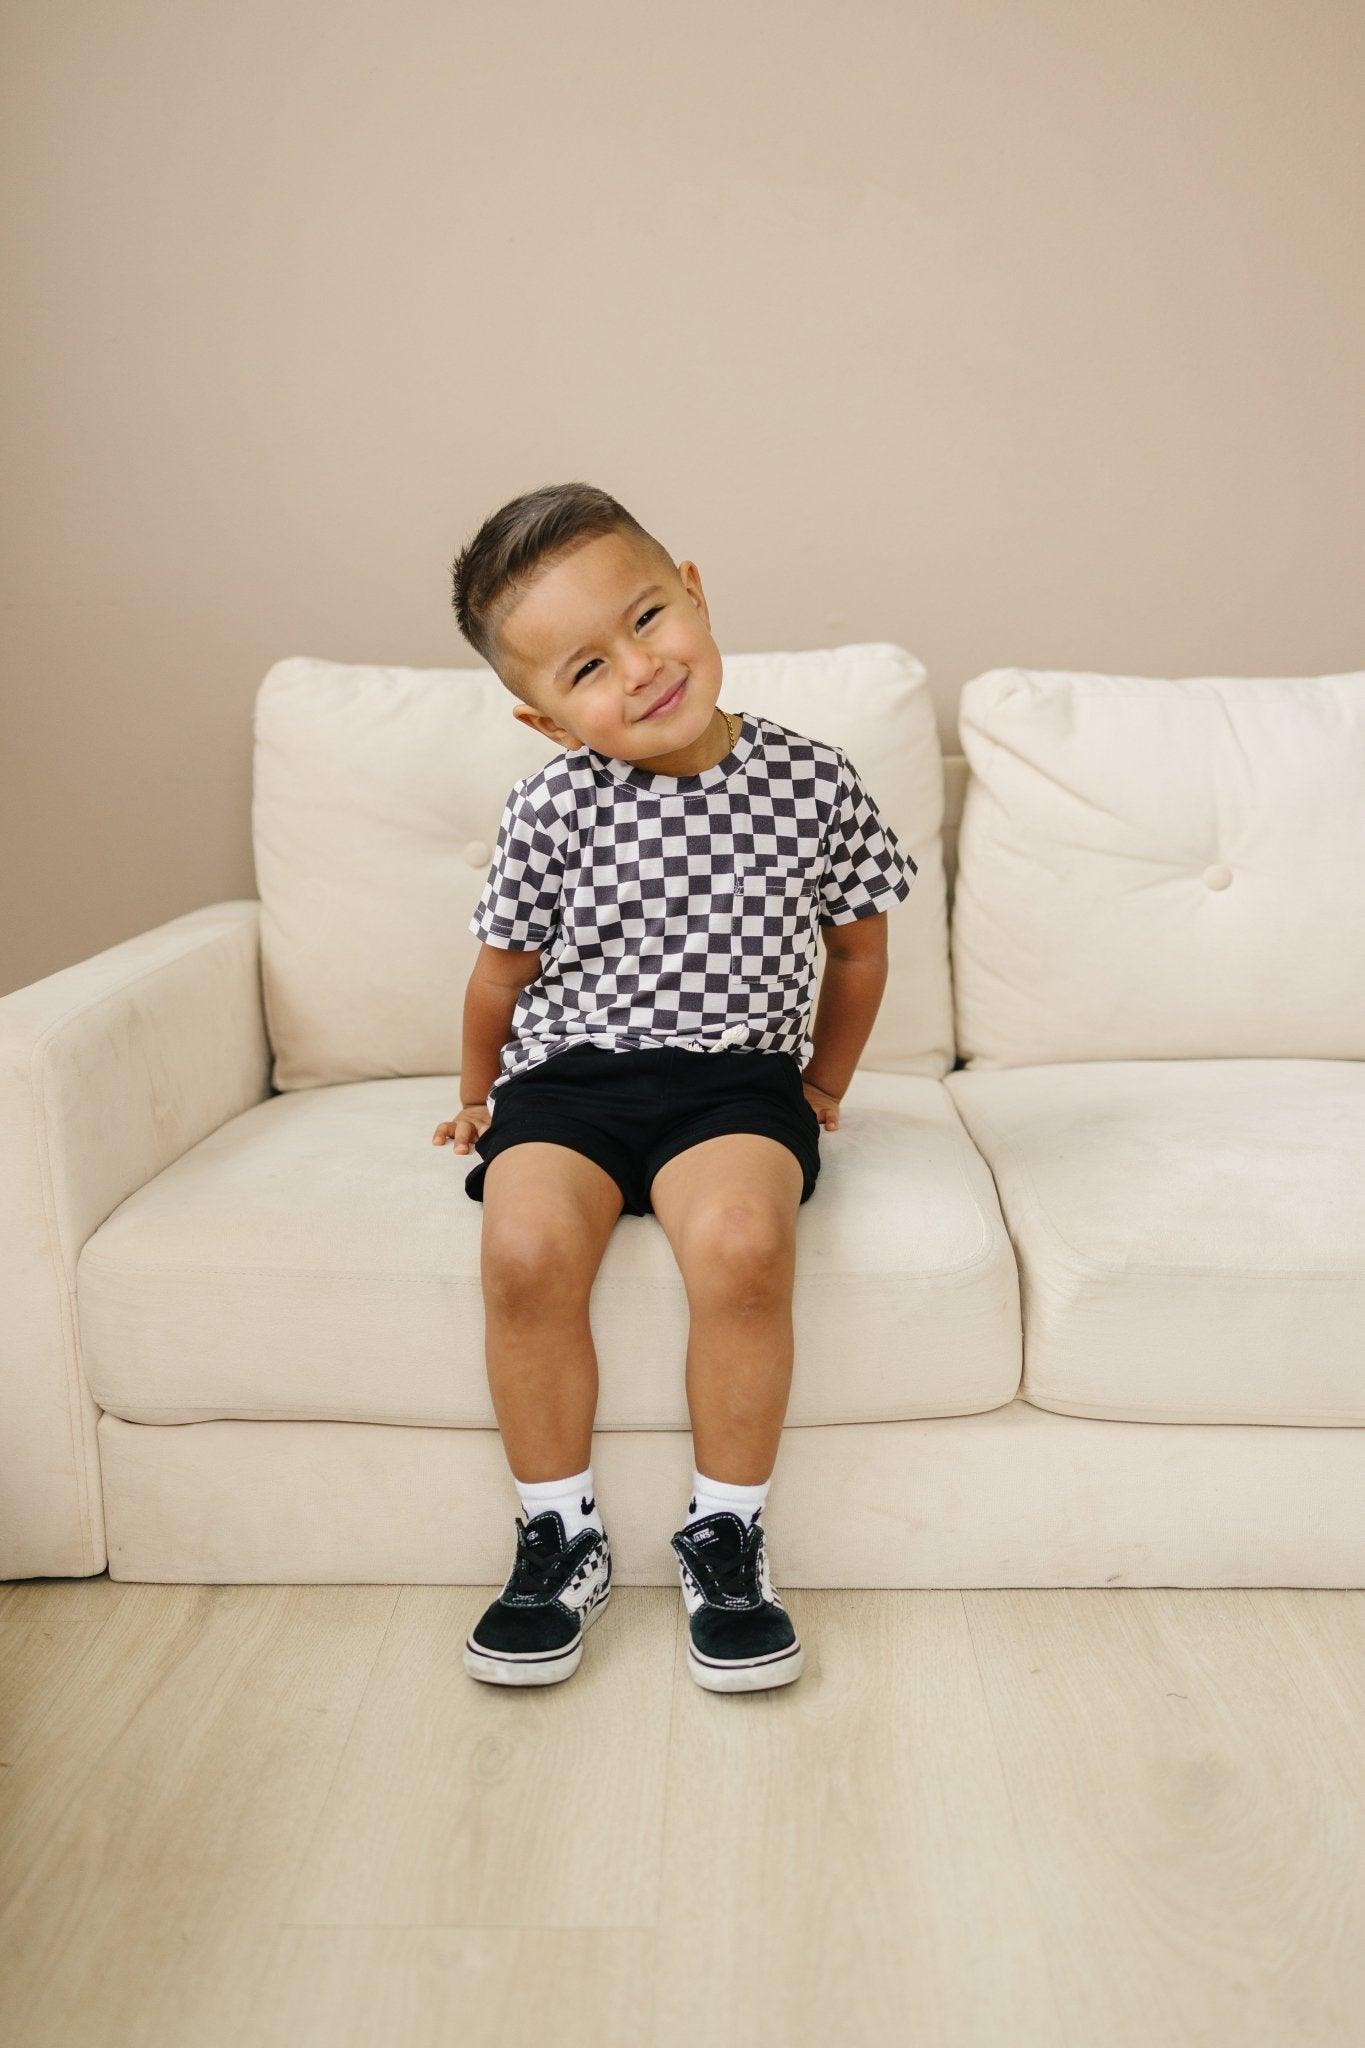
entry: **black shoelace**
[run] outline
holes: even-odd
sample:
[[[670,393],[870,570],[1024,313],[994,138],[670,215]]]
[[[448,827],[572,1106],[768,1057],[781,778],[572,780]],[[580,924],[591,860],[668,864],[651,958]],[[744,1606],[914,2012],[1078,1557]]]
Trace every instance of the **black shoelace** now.
[[[723,1597],[741,1597],[747,1600],[761,1598],[756,1565],[758,1537],[752,1539],[746,1538],[738,1551],[721,1559],[713,1560],[708,1557],[704,1569],[707,1576]]]
[[[514,1575],[514,1589],[538,1593],[547,1589],[564,1569],[564,1551],[551,1549],[542,1550],[528,1542],[524,1525],[517,1522],[518,1551]]]

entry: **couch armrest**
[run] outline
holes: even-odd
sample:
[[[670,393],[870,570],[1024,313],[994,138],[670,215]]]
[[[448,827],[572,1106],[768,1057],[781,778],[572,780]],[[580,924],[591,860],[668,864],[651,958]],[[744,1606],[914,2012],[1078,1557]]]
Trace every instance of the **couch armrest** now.
[[[85,1383],[76,1313],[75,1270],[85,1243],[120,1203],[215,1129],[271,1094],[270,1060],[261,993],[257,901],[221,902],[187,914],[0,999],[0,1523],[0,1579],[97,1574],[107,1563],[96,1432],[99,1411]]]

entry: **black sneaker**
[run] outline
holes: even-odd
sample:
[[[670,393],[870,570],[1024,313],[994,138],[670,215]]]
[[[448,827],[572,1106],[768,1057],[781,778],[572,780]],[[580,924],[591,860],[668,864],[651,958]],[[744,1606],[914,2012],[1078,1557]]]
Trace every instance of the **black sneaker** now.
[[[563,1518],[557,1510],[549,1509],[527,1521],[517,1515],[517,1557],[502,1592],[477,1621],[464,1646],[464,1667],[475,1678],[508,1685],[542,1685],[570,1678],[581,1660],[583,1634],[605,1607],[611,1584],[611,1550],[605,1532],[587,1526],[566,1543]]]
[[[669,1539],[678,1557],[682,1590],[689,1617],[688,1671],[705,1689],[726,1692],[766,1689],[796,1680],[803,1666],[803,1651],[790,1618],[773,1588],[765,1547],[765,1534],[756,1517],[748,1524],[732,1510],[720,1510],[691,1522]]]

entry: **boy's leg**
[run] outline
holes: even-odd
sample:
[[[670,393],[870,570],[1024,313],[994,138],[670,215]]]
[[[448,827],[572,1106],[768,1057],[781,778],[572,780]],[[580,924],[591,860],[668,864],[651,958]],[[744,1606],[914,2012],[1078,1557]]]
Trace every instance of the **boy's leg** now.
[[[488,1382],[510,1471],[526,1483],[556,1479],[589,1466],[599,1369],[589,1323],[589,1298],[611,1231],[624,1206],[620,1187],[597,1163],[568,1147],[538,1140],[511,1145],[490,1160],[484,1181],[481,1266]]]
[[[615,1182],[595,1162],[568,1146],[529,1139],[509,1144],[490,1159],[483,1181],[482,1271],[489,1385],[512,1476],[522,1487],[526,1521],[518,1517],[516,1558],[502,1593],[485,1609],[464,1644],[464,1667],[475,1679],[515,1686],[554,1684],[571,1676],[582,1658],[584,1632],[605,1609],[611,1582],[610,1546],[601,1517],[589,1522],[573,1511],[590,1503],[564,1499],[563,1480],[587,1480],[597,1391],[597,1362],[588,1321],[588,1299],[605,1246],[625,1200]],[[527,1504],[527,1490],[544,1489]]]
[[[730,1133],[693,1145],[660,1167],[650,1188],[650,1203],[672,1245],[692,1314],[685,1376],[696,1467],[710,1478],[737,1485],[760,1485],[772,1475],[789,1397],[794,1355],[792,1308],[797,1218],[803,1186],[802,1166],[788,1146],[757,1133]]]
[[[695,1682],[714,1692],[746,1692],[788,1684],[801,1674],[804,1652],[791,1619],[772,1582],[759,1514],[776,1457],[791,1381],[793,1346],[791,1302],[797,1217],[804,1181],[802,1164],[786,1145],[759,1133],[729,1133],[693,1144],[657,1170],[649,1198],[673,1247],[692,1308],[687,1373],[698,1495],[723,1486],[719,1508],[694,1497],[690,1519],[670,1540],[677,1554],[688,1627],[687,1668]],[[747,1489],[754,1504],[735,1507],[733,1490]]]

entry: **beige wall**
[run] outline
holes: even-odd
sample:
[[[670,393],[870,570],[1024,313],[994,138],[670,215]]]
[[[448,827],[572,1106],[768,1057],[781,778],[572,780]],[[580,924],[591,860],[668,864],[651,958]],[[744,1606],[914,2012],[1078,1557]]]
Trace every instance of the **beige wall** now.
[[[913,0],[913,4],[479,5],[399,0],[14,0],[4,7],[5,433],[2,990],[15,987],[200,903],[255,893],[249,834],[250,708],[261,674],[280,655],[468,666],[449,604],[449,560],[483,515],[516,490],[571,476],[600,481],[701,570],[723,649],[893,639],[927,661],[950,746],[962,681],[1007,661],[1158,673],[1306,673],[1365,666],[1361,551],[1364,10],[1357,0]]]

